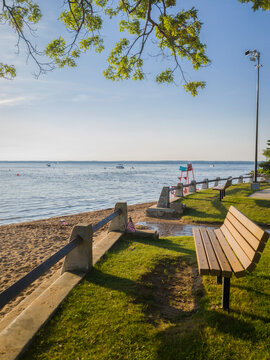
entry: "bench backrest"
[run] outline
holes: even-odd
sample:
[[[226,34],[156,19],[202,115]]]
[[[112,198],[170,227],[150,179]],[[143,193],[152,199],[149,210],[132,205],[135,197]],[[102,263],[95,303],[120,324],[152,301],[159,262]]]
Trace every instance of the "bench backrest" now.
[[[225,189],[232,185],[232,178],[228,178],[225,183],[224,186]]]
[[[253,271],[260,258],[261,254],[260,254],[263,250],[270,235],[267,233],[237,209],[233,206],[231,206],[228,212],[223,224],[220,229],[227,240],[234,253],[237,257],[241,263],[244,269],[249,271],[249,272]]]

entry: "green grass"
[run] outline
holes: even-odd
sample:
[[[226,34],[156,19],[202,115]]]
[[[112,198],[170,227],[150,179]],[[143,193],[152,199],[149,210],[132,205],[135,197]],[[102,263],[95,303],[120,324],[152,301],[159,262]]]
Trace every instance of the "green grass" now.
[[[182,202],[187,206],[182,217],[183,222],[204,223],[222,223],[230,206],[233,205],[241,211],[248,217],[259,224],[270,225],[270,200],[248,198],[248,196],[253,193],[250,189],[250,184],[242,184],[240,185],[233,185],[226,190],[226,196],[219,202],[219,192],[211,189],[205,190],[195,193],[183,198]],[[261,184],[261,189],[269,187],[269,184]]]
[[[71,293],[52,320],[40,331],[34,342],[22,359],[63,360],[118,360],[123,359],[134,360],[231,359],[270,359],[269,335],[270,331],[270,242],[265,249],[257,269],[250,275],[240,279],[233,278],[231,284],[231,312],[227,313],[220,309],[221,301],[221,286],[216,284],[215,277],[205,277],[199,288],[194,285],[195,274],[189,277],[190,287],[186,288],[183,283],[179,288],[175,287],[177,276],[183,277],[189,267],[196,269],[196,258],[192,236],[154,240],[140,239],[133,241],[127,238],[119,242],[112,252],[107,255]],[[196,311],[185,310],[185,306],[191,298],[199,302]],[[161,303],[163,292],[166,294]],[[177,289],[177,293],[171,289]]]

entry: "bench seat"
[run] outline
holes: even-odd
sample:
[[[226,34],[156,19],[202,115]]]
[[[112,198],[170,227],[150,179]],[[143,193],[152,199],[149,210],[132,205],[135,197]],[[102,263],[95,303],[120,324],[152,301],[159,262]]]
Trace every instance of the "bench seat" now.
[[[230,279],[233,274],[238,278],[244,276],[249,272],[253,271],[260,259],[263,250],[269,237],[268,234],[233,206],[231,206],[228,212],[223,224],[219,229],[205,228],[193,228],[193,232],[195,244],[198,266],[200,275],[211,275],[216,277],[219,284],[223,277],[223,308],[229,310],[229,301]]]

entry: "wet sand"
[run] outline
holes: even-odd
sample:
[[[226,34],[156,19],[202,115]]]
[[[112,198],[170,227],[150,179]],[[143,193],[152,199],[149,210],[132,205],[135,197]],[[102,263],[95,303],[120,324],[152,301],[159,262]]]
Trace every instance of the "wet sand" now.
[[[73,227],[80,223],[95,224],[113,212],[113,208],[108,209],[83,213],[67,216],[55,217],[42,220],[0,226],[0,292],[3,291],[30,271],[63,247],[69,240],[69,236]],[[61,268],[63,260],[61,260],[45,274],[33,283],[16,298],[0,310],[0,318],[11,310],[27,296],[31,294],[43,281],[48,279],[55,274],[55,272]],[[147,208],[155,203],[146,203],[128,206],[128,213],[132,218],[134,223],[148,220],[145,214]],[[95,243],[104,237],[107,232],[108,224],[94,234],[93,242]],[[137,228],[143,228],[143,225]]]

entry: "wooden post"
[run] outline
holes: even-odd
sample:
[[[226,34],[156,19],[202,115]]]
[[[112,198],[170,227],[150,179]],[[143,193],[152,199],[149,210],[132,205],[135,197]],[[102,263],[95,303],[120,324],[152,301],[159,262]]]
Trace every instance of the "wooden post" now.
[[[66,256],[62,268],[62,274],[67,271],[81,271],[85,272],[89,270],[92,266],[92,244],[93,230],[91,224],[80,224],[73,227],[70,237],[70,241],[74,240],[78,236],[82,238],[81,243],[76,247],[68,254]]]

